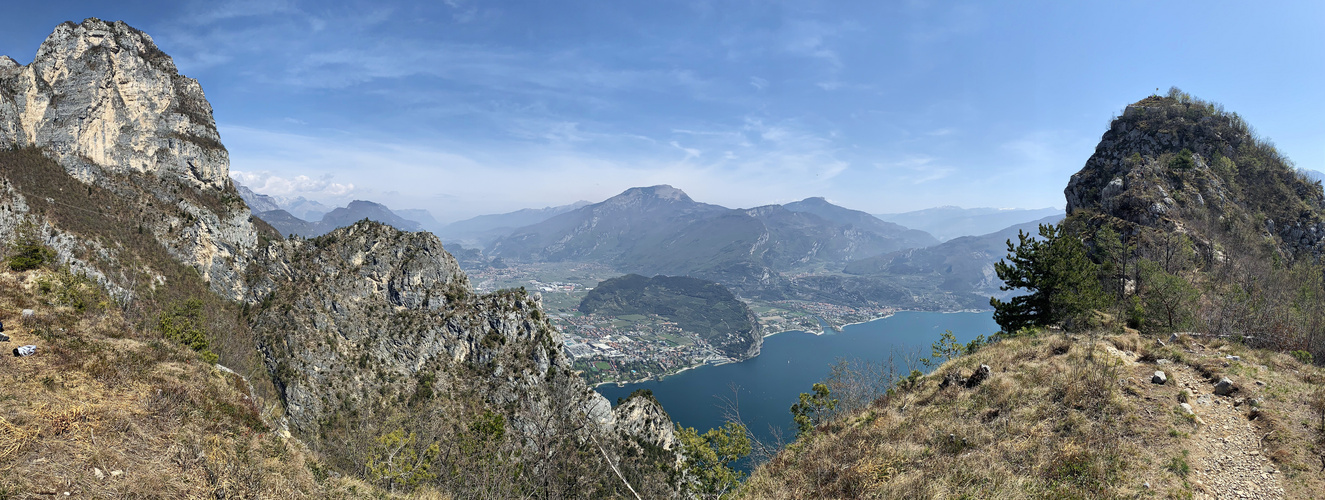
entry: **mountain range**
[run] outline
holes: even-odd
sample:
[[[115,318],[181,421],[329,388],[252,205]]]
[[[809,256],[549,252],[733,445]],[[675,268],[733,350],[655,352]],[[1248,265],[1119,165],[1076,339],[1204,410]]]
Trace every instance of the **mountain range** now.
[[[902,213],[880,214],[874,215],[879,219],[928,232],[943,242],[962,236],[972,236],[988,234],[1016,224],[1057,215],[1064,215],[1065,211],[1060,208],[1026,209],[976,208],[964,208],[953,206],[943,206]]]
[[[998,290],[1002,283],[994,272],[994,264],[1008,255],[1007,241],[1017,241],[1019,232],[1037,235],[1037,227],[1042,224],[1057,224],[1063,220],[1063,215],[1052,215],[1042,219],[1015,225],[984,235],[958,237],[930,247],[903,250],[854,261],[847,264],[843,271],[848,274],[873,277],[884,280],[897,281],[920,279],[937,282],[940,290],[960,294],[969,294],[985,301],[990,296],[1006,296],[1005,292]]]
[[[730,284],[766,283],[776,272],[834,266],[856,258],[938,242],[931,236],[817,200],[808,200],[789,206],[771,205],[747,209],[732,209],[694,201],[684,191],[665,185],[629,189],[603,202],[588,205],[516,231],[491,243],[486,253],[509,260],[546,261],[594,261],[610,263],[629,272],[703,277]]]

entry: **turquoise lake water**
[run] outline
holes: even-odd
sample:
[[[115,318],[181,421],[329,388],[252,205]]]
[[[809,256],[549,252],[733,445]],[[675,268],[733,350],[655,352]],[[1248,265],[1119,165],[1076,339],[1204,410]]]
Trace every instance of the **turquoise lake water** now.
[[[771,437],[770,425],[780,427],[788,441],[795,436],[795,430],[789,410],[802,392],[810,392],[812,385],[825,379],[832,365],[841,357],[877,362],[885,361],[891,352],[895,352],[899,370],[905,368],[904,355],[909,354],[916,358],[930,355],[930,346],[946,330],[951,330],[960,342],[966,342],[981,334],[988,336],[999,330],[990,312],[944,313],[922,312],[900,312],[890,317],[846,327],[841,331],[818,335],[801,332],[786,332],[765,338],[760,355],[744,362],[696,368],[658,381],[649,381],[621,386],[601,385],[596,389],[615,405],[618,398],[626,396],[636,389],[651,389],[676,424],[703,432],[723,424],[723,396],[731,400],[735,386],[742,418],[761,440]]]

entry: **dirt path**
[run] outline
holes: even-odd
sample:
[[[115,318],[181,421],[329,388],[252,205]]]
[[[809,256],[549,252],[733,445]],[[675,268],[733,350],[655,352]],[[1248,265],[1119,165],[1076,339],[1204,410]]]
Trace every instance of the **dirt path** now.
[[[1197,416],[1204,422],[1192,434],[1194,446],[1191,450],[1190,462],[1196,499],[1255,499],[1286,498],[1280,483],[1280,473],[1265,455],[1260,445],[1263,438],[1246,415],[1245,406],[1235,406],[1236,396],[1221,396],[1213,394],[1213,385],[1201,379],[1190,367],[1180,366],[1174,370],[1177,384],[1191,391],[1193,396],[1189,402]]]
[[[1169,383],[1190,391],[1189,404],[1198,419],[1198,424],[1192,432],[1187,460],[1190,467],[1189,480],[1193,488],[1195,500],[1220,499],[1285,499],[1285,493],[1280,481],[1281,473],[1265,455],[1261,446],[1262,438],[1254,424],[1247,417],[1248,403],[1241,401],[1238,393],[1228,396],[1220,396],[1213,393],[1214,386],[1188,365],[1177,363],[1167,363],[1157,367],[1168,375]],[[1196,345],[1187,354],[1201,358],[1224,358],[1224,353]],[[1129,352],[1123,352],[1106,345],[1106,350],[1123,359],[1128,366],[1139,364],[1136,356]]]
[[[1260,444],[1264,436],[1257,435],[1256,426],[1247,417],[1248,403],[1240,400],[1238,393],[1226,396],[1214,394],[1214,387],[1189,366],[1170,362],[1157,367],[1169,376],[1169,383],[1190,391],[1189,405],[1199,421],[1191,435],[1191,453],[1187,458],[1191,471],[1190,478],[1195,500],[1228,499],[1284,499],[1284,489],[1280,483],[1280,471],[1265,456]],[[1104,343],[1104,349],[1124,361],[1126,366],[1143,365],[1134,354]],[[1199,358],[1224,358],[1224,353],[1197,345],[1186,353]]]

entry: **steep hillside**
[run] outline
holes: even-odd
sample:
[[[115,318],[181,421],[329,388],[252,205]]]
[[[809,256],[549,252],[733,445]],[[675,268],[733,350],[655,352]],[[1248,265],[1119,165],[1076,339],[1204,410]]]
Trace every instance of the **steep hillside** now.
[[[65,271],[38,270],[12,273],[7,266],[0,272],[0,320],[8,337],[0,363],[0,461],[0,498],[74,497],[79,498],[357,498],[387,494],[372,485],[345,477],[328,477],[329,466],[280,427],[279,406],[257,394],[244,378],[220,365],[205,362],[191,349],[163,339],[155,326],[144,328],[127,319],[97,284]],[[35,345],[36,353],[23,358],[9,355],[11,347]]]
[[[846,274],[873,276],[883,279],[904,279],[912,277],[927,277],[943,291],[972,296],[980,302],[986,302],[989,295],[1001,295],[999,288],[1002,284],[995,274],[994,264],[1007,255],[1007,241],[1016,240],[1019,232],[1035,233],[1039,224],[1056,224],[1062,220],[1062,216],[1051,216],[1046,218],[1009,227],[996,232],[979,236],[962,236],[931,247],[904,250],[850,262],[844,269]]]
[[[1166,343],[1133,335],[1110,336],[1097,343],[1084,336],[1044,335],[1006,340],[946,363],[925,377],[892,379],[898,386],[862,408],[832,417],[754,472],[737,497],[756,499],[827,498],[1316,498],[1325,488],[1321,442],[1325,441],[1325,371],[1280,353],[1182,336]],[[1228,376],[1236,390],[1229,395],[1216,394],[1217,382]],[[982,365],[991,368],[986,378],[972,383],[967,380]],[[1166,383],[1151,383],[1156,371],[1165,371]]]
[[[581,300],[578,309],[583,313],[612,316],[639,315],[656,315],[675,324],[682,330],[695,333],[728,356],[738,359],[747,359],[758,355],[762,341],[762,333],[757,318],[747,305],[719,283],[695,278],[658,276],[651,278],[630,274],[601,282]]]

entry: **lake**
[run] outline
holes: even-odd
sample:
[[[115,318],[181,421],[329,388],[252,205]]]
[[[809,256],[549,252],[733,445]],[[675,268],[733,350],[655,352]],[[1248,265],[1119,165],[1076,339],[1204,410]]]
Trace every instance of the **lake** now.
[[[905,354],[914,358],[929,357],[931,344],[946,330],[951,330],[960,342],[967,342],[981,334],[989,336],[998,330],[991,311],[958,313],[900,312],[886,318],[844,327],[842,331],[816,335],[803,332],[785,332],[765,338],[760,356],[743,362],[695,368],[664,379],[617,386],[612,384],[599,386],[597,390],[615,405],[617,400],[637,389],[651,389],[676,424],[703,432],[723,424],[723,398],[732,399],[734,386],[742,418],[759,439],[767,440],[771,435],[770,426],[777,426],[789,442],[795,435],[795,428],[789,410],[802,392],[810,392],[813,384],[826,378],[832,365],[842,358],[854,358],[875,363],[886,361],[891,351],[895,353],[899,371],[905,369]]]

